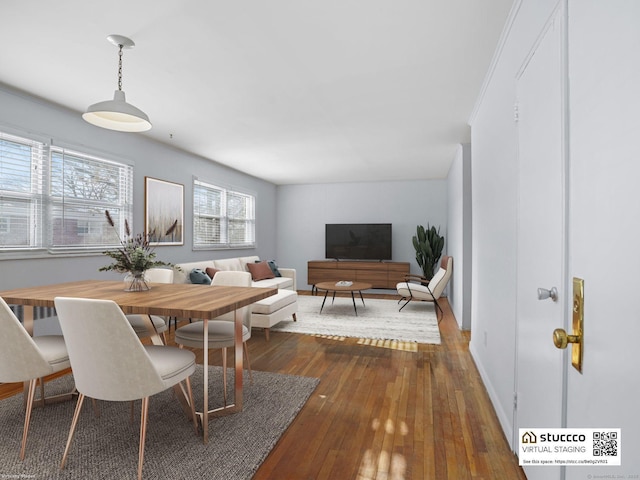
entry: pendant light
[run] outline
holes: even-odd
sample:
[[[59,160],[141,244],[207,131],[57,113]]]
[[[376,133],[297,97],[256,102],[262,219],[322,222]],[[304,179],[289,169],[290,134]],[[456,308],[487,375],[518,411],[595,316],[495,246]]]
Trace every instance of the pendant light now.
[[[141,132],[149,130],[152,126],[147,115],[142,111],[134,106],[126,102],[125,93],[122,89],[122,61],[123,49],[129,49],[134,47],[135,43],[129,38],[119,35],[108,35],[107,40],[119,48],[118,88],[114,93],[114,99],[96,103],[88,107],[87,111],[82,116],[84,120],[94,125],[107,129],[126,132]]]

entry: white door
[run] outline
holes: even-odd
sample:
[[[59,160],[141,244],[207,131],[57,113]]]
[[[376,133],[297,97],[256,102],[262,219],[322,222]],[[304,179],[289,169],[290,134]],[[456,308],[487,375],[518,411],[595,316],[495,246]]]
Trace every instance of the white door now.
[[[621,428],[620,467],[567,467],[567,480],[594,478],[640,478],[640,417],[637,404],[640,397],[640,376],[638,372],[638,340],[640,336],[639,278],[640,274],[640,149],[638,143],[640,128],[640,2],[633,0],[578,0],[569,2],[569,47],[571,124],[570,133],[571,209],[570,222],[570,275],[584,279],[585,298],[584,355],[582,374],[568,367],[567,427]]]
[[[514,445],[518,447],[518,428],[562,427],[563,419],[563,352],[554,347],[552,340],[553,329],[564,326],[566,298],[565,279],[565,189],[564,160],[562,64],[562,14],[560,10],[545,28],[517,78],[517,122],[519,149],[518,161],[519,183],[517,249],[517,331],[516,399]],[[560,467],[525,467],[525,473],[530,480],[538,479],[551,480],[560,478]],[[555,287],[558,292],[558,299],[538,299],[538,288],[549,290]]]

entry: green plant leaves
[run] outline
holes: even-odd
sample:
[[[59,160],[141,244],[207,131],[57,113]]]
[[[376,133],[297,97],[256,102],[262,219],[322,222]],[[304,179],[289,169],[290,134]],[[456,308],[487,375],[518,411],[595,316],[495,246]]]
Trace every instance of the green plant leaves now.
[[[423,271],[424,276],[428,279],[432,278],[434,274],[434,270],[441,255],[444,245],[444,237],[439,234],[439,229],[428,224],[426,230],[422,225],[418,225],[416,229],[416,235],[412,237],[412,241],[416,254],[416,260],[418,264]]]

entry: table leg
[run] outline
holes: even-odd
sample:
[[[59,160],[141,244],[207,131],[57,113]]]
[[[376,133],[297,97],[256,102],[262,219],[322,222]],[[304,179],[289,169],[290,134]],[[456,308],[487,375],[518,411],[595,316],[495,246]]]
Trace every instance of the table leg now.
[[[164,344],[154,325],[150,315],[145,315],[141,314],[142,317],[147,319],[146,326],[149,333],[150,340],[153,345],[164,345]]]
[[[202,424],[203,432],[203,441],[206,445],[208,441],[208,429],[209,419],[211,412],[215,416],[238,412],[242,410],[243,404],[243,317],[243,309],[237,309],[234,313],[234,338],[235,370],[234,403],[230,405],[212,410],[210,412],[208,405],[208,385],[209,381],[208,368],[208,323],[207,319],[203,319],[204,355],[203,361],[204,375],[203,381],[204,385],[203,398]]]
[[[209,414],[208,401],[208,321],[205,317],[203,320],[203,339],[204,337],[203,348],[204,352],[203,359],[203,376],[204,374],[203,383],[203,413],[202,415],[203,441],[206,445],[208,441],[208,418]]]
[[[351,291],[352,300],[354,307],[355,315],[358,316],[357,309],[355,301],[354,293],[355,292]]]
[[[31,337],[33,337],[33,333],[34,327],[33,323],[34,311],[34,306],[24,305],[23,308],[23,326]],[[23,384],[23,389],[24,393],[23,397],[25,406],[26,406],[29,389],[29,381],[25,381]]]
[[[321,307],[320,312],[321,314],[328,294],[328,290],[326,290],[325,293]]]
[[[241,411],[243,402],[243,322],[243,318],[244,309],[236,309],[234,313],[234,321],[235,327],[234,331],[235,335],[235,381],[234,400],[235,406],[234,411]]]

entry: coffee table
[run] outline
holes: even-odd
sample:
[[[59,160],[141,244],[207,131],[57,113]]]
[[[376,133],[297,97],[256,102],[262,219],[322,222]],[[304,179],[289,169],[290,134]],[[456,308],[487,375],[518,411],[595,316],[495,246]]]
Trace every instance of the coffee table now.
[[[336,292],[350,292],[352,299],[356,316],[358,315],[355,300],[354,292],[358,292],[364,307],[365,305],[362,294],[362,290],[372,289],[372,284],[363,282],[336,282],[332,281],[330,282],[321,282],[316,284],[316,289],[321,290],[325,290],[325,293],[320,311],[320,313],[322,312],[328,293],[333,291],[332,304],[335,299]]]

